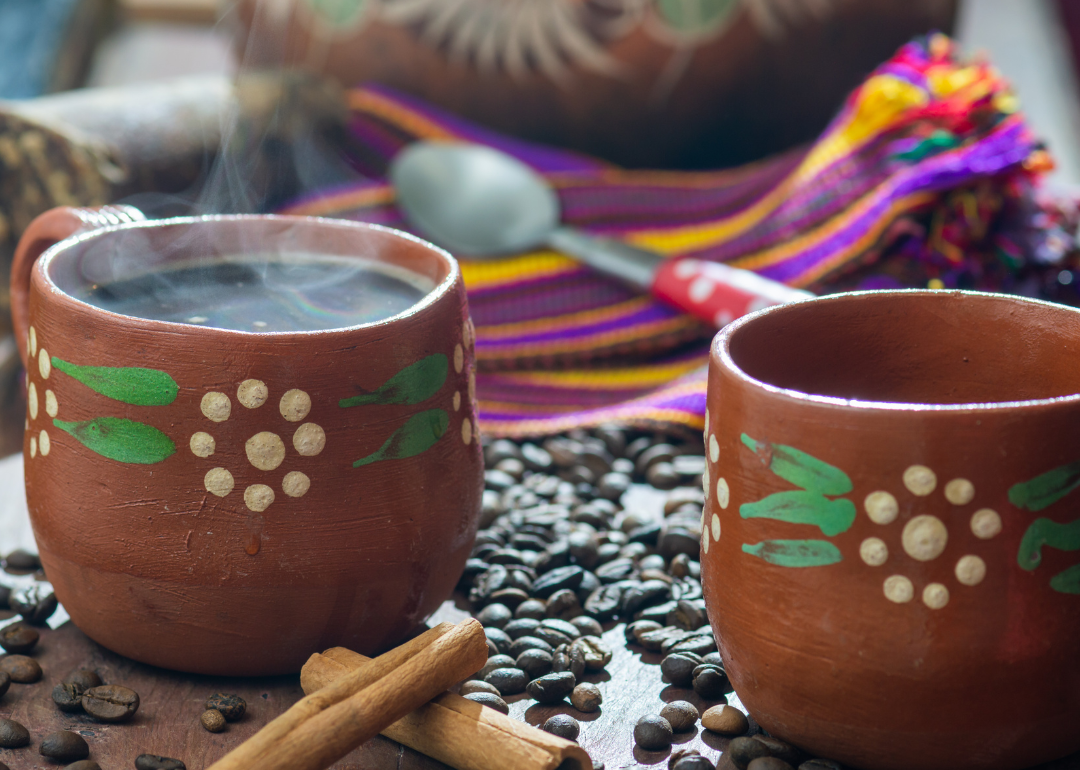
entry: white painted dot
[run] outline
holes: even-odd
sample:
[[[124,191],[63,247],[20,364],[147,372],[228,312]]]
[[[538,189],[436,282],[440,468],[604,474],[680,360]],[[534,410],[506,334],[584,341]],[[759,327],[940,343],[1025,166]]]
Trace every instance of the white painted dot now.
[[[700,264],[699,260],[689,259],[679,259],[675,264],[673,269],[676,277],[681,279],[686,280],[694,276],[698,271]]]
[[[283,462],[285,455],[285,444],[279,436],[272,432],[264,431],[249,438],[245,444],[245,453],[250,463],[260,470],[268,471],[276,469]]]
[[[988,508],[977,510],[972,516],[970,524],[973,534],[977,537],[984,540],[991,539],[1001,532],[1003,527],[1002,521],[1000,515],[995,511]]]
[[[888,558],[888,549],[886,544],[881,539],[874,537],[864,539],[860,546],[860,556],[865,563],[871,566],[880,566],[886,562]]]
[[[471,318],[467,318],[463,325],[463,339],[467,348],[473,349],[475,342],[475,327]]]
[[[973,586],[981,583],[985,577],[987,568],[984,560],[977,556],[973,555],[966,555],[957,561],[955,569],[955,574],[958,581],[962,584],[968,586]]]
[[[39,367],[39,373],[44,380],[49,378],[51,371],[51,360],[45,348],[40,348],[38,359]]]
[[[48,455],[50,453],[51,445],[50,435],[43,429],[39,434],[38,440],[40,452],[43,457]]]
[[[219,467],[209,470],[204,477],[204,486],[207,491],[219,497],[225,497],[232,491],[235,485],[234,479],[231,473],[225,468]]]
[[[703,491],[706,496],[710,493],[710,472],[707,464],[702,476],[702,483]]]
[[[462,372],[464,364],[464,352],[462,346],[459,344],[455,346],[454,355],[454,364],[455,372],[460,373]]]
[[[701,544],[703,550],[706,555],[709,550],[710,539],[707,532],[703,528]]]
[[[714,433],[709,438],[709,455],[712,462],[715,463],[719,461],[719,445]]]
[[[969,480],[962,478],[956,478],[947,483],[944,490],[944,494],[946,498],[951,504],[959,506],[971,502],[975,495],[975,489],[973,485]]]
[[[298,428],[293,435],[293,444],[296,451],[303,456],[315,456],[322,452],[325,447],[326,441],[325,431],[318,424],[312,423],[305,423]]]
[[[703,435],[708,435],[709,431],[710,419],[710,415],[707,409],[704,416],[704,428]]]
[[[454,411],[459,411],[461,406],[461,395],[460,391],[455,391],[453,396],[452,403]]]
[[[262,484],[255,484],[247,487],[244,493],[244,500],[247,507],[251,510],[256,512],[260,512],[264,511],[274,502],[275,496],[273,489],[266,485]]]
[[[47,389],[45,393],[45,409],[48,416],[52,417],[56,417],[58,413],[58,401],[56,395],[51,389]]]
[[[252,409],[260,407],[265,403],[268,397],[268,389],[263,381],[254,379],[247,379],[240,384],[237,390],[237,398],[240,403],[247,408]]]
[[[31,437],[30,442],[30,456],[32,459],[36,457],[37,451],[37,441],[36,437]]]
[[[28,334],[28,347],[31,358],[37,355],[37,336],[35,327],[30,326]]]
[[[471,444],[473,436],[472,424],[470,420],[467,419],[462,422],[461,435],[463,442],[467,445]]]
[[[938,583],[930,583],[925,588],[922,595],[922,599],[925,605],[931,609],[940,609],[946,606],[949,600],[949,591],[945,585]]]
[[[710,278],[703,276],[699,276],[692,281],[689,286],[688,293],[691,300],[696,303],[704,302],[711,295],[715,289],[715,284]]]
[[[722,328],[734,320],[734,314],[728,310],[719,310],[714,318],[714,325],[718,328]]]
[[[28,389],[28,408],[30,419],[36,419],[39,409],[38,396],[35,383],[31,382]]]
[[[222,422],[228,420],[231,413],[231,402],[226,394],[219,392],[208,392],[201,399],[201,410],[205,417],[215,422]]]
[[[476,385],[475,372],[470,370],[468,381],[468,393],[469,403],[472,404],[476,402]]]
[[[193,434],[190,439],[189,444],[191,450],[194,455],[201,458],[205,458],[214,454],[216,447],[215,439],[208,433],[200,431]]]
[[[282,488],[286,495],[296,498],[302,496],[308,492],[310,488],[310,478],[305,474],[298,471],[292,471],[285,475],[282,484]]]
[[[921,515],[913,518],[905,525],[902,535],[902,544],[905,552],[914,559],[925,562],[932,560],[941,554],[947,544],[948,536],[947,529],[942,521],[931,515]]]
[[[932,493],[936,487],[937,481],[936,476],[930,468],[920,465],[912,465],[905,470],[903,474],[903,482],[906,488],[914,494],[918,496],[926,496]]]
[[[710,527],[713,540],[717,541],[720,539],[721,529],[721,523],[718,515],[714,513],[711,519],[711,525]]]
[[[310,411],[312,404],[310,396],[304,391],[299,389],[290,389],[281,398],[279,404],[279,410],[281,414],[287,421],[294,422],[298,422],[306,418]]]
[[[722,509],[726,509],[728,507],[730,500],[730,491],[728,483],[724,477],[720,477],[717,482],[716,489],[717,499],[718,503]]]
[[[907,577],[900,575],[892,575],[884,581],[884,593],[887,599],[896,603],[905,603],[911,601],[914,596],[914,588],[912,583]]]
[[[898,515],[898,504],[894,496],[888,492],[879,490],[871,493],[864,499],[864,508],[869,518],[876,524],[886,525],[894,521]]]

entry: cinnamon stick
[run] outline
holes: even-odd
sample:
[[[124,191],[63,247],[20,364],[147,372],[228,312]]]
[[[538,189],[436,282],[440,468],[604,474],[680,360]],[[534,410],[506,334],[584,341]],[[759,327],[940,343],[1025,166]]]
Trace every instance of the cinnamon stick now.
[[[372,661],[370,670],[358,669],[323,690],[310,694],[212,766],[211,770],[322,770],[405,715],[419,707],[454,683],[478,670],[486,662],[487,648],[482,626],[470,618],[457,625],[443,624]]]
[[[445,693],[382,730],[383,735],[459,770],[556,770],[591,770],[592,763],[586,752],[577,744],[552,735],[453,693]],[[316,694],[324,688],[339,687],[342,681],[377,662],[344,648],[332,648],[310,658],[301,671],[301,684],[306,694]]]

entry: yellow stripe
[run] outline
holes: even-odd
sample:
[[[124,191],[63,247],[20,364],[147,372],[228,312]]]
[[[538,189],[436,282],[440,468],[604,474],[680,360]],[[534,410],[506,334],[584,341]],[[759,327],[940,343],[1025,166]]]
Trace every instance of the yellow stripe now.
[[[368,112],[395,124],[407,132],[419,138],[452,140],[458,137],[440,125],[412,111],[396,102],[368,90],[358,89],[347,92],[347,106],[354,111]]]
[[[607,369],[592,371],[577,370],[560,372],[525,372],[498,376],[499,382],[511,382],[516,384],[564,388],[605,390],[613,387],[634,388],[656,387],[677,378],[701,366],[709,359],[707,356],[676,364],[632,368]]]
[[[532,278],[548,276],[577,269],[580,265],[570,258],[549,250],[545,250],[505,259],[475,261],[461,260],[460,265],[465,286],[471,290],[483,289],[504,284],[511,284]]]
[[[649,297],[638,297],[633,299],[599,309],[593,309],[562,315],[499,325],[484,325],[478,332],[478,340],[482,340],[487,346],[491,341],[510,337],[515,337],[532,332],[553,332],[580,327],[584,325],[601,323],[638,312],[652,302]]]
[[[653,337],[663,334],[669,334],[699,325],[694,319],[683,316],[673,318],[590,336],[574,340],[559,339],[532,343],[485,346],[482,350],[478,349],[478,358],[485,360],[500,358],[500,353],[510,353],[512,358],[584,351],[592,351],[597,348],[635,341],[643,337]]]

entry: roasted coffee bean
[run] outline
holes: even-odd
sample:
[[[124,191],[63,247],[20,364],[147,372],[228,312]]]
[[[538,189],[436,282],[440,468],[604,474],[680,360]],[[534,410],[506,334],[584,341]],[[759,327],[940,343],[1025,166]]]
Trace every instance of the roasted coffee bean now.
[[[3,696],[9,688],[12,680],[8,672],[0,671],[0,696]]]
[[[580,648],[573,645],[562,645],[553,652],[553,672],[570,671],[574,676],[576,680],[580,680],[584,674],[586,666],[583,652]]]
[[[671,766],[671,770],[715,770],[715,766],[710,760],[703,756],[699,755],[690,755],[681,758]]]
[[[21,724],[15,721],[4,718],[0,718],[0,747],[7,748],[18,748],[29,744],[30,738],[28,730]]]
[[[497,628],[501,628],[512,619],[513,613],[504,605],[496,603],[486,605],[475,617],[486,629],[492,627]]]
[[[629,543],[641,543],[647,546],[655,546],[659,537],[662,525],[658,522],[653,521],[639,526],[627,533]]]
[[[679,641],[671,648],[671,652],[689,652],[700,655],[704,655],[716,650],[716,643],[711,630],[704,634],[695,632],[695,633]]]
[[[493,670],[484,677],[484,681],[495,686],[502,696],[514,695],[524,691],[529,681],[528,675],[523,671],[515,667],[505,667]]]
[[[617,584],[609,584],[596,589],[584,602],[584,611],[598,620],[610,620],[618,613],[624,588]]]
[[[621,606],[621,610],[624,616],[632,616],[643,608],[659,604],[668,600],[671,594],[670,586],[662,581],[650,580],[629,589],[623,594]]]
[[[755,759],[749,763],[746,770],[795,770],[792,765],[776,757],[764,757]]]
[[[597,494],[601,497],[608,500],[617,501],[628,491],[632,483],[631,477],[623,473],[613,471],[603,474],[600,478],[596,488]]]
[[[635,564],[630,558],[617,558],[599,566],[595,573],[602,583],[611,583],[622,580],[628,579],[633,573],[635,569]],[[603,548],[613,547],[616,555],[621,550],[620,546],[613,544],[606,544]]]
[[[523,455],[521,449],[513,442],[507,439],[496,439],[486,446],[484,452],[485,466],[492,467],[505,459],[521,459]]]
[[[234,694],[228,694],[219,692],[212,695],[208,698],[204,706],[205,710],[215,709],[222,713],[223,717],[229,722],[234,722],[240,720],[244,715],[247,705],[245,700],[239,696]],[[135,699],[137,708],[138,697],[136,694]]]
[[[545,609],[545,617],[571,621],[575,618],[582,616],[583,611],[575,593],[568,589],[562,589],[552,594],[548,600]]]
[[[542,448],[532,443],[523,443],[520,448],[520,458],[528,469],[537,472],[547,472],[551,470],[553,466],[553,460],[550,454]]]
[[[214,733],[219,733],[225,730],[227,725],[226,721],[223,715],[215,709],[211,709],[203,712],[200,718],[200,722],[207,731]]]
[[[511,668],[515,667],[515,657],[503,654],[489,657],[485,664],[477,673],[475,678],[483,680],[488,674],[497,669],[502,668]]]
[[[707,709],[701,716],[702,726],[709,730],[724,735],[743,735],[749,728],[747,717],[738,709],[726,704],[721,704]]]
[[[669,560],[680,554],[684,554],[693,557],[699,553],[701,534],[688,527],[681,526],[671,518],[658,529],[656,543],[659,553]]]
[[[537,649],[530,649],[525,651],[518,656],[515,663],[516,667],[526,672],[526,673],[532,680],[545,675],[552,671],[552,654],[543,650]]]
[[[540,620],[533,618],[516,618],[510,621],[504,626],[503,630],[512,641],[522,637],[531,635],[540,625]]]
[[[669,722],[661,716],[653,715],[647,715],[640,718],[634,727],[634,738],[637,745],[644,750],[655,751],[664,749],[671,745],[673,735],[673,731]]]
[[[760,758],[770,756],[768,749],[761,743],[748,737],[734,738],[729,744],[727,753],[733,764],[740,770],[746,770],[751,761]]]
[[[579,646],[585,663],[586,670],[597,671],[603,670],[612,659],[612,652],[599,637],[591,636],[578,638],[570,647]]]
[[[603,634],[603,628],[595,619],[584,615],[579,615],[570,621],[578,631],[578,635],[583,636],[599,636]]]
[[[502,629],[485,627],[484,630],[485,635],[489,642],[494,645],[496,649],[505,654],[509,649],[512,640]]]
[[[497,518],[505,512],[499,493],[492,490],[485,489],[482,496],[479,526],[483,528],[490,526],[495,522]]]
[[[100,676],[96,671],[89,669],[77,669],[68,674],[63,680],[63,683],[75,685],[82,692],[88,689],[102,685],[103,682]]]
[[[523,589],[515,587],[506,587],[492,593],[489,597],[490,601],[501,603],[509,608],[514,609],[529,598],[527,591]]]
[[[46,593],[44,589],[38,586],[33,587],[12,593],[9,599],[9,605],[12,610],[23,616],[25,621],[33,625],[44,625],[49,617],[54,613],[58,605],[55,595],[51,592]]]
[[[0,645],[6,652],[19,654],[29,652],[37,643],[40,636],[38,631],[22,623],[14,623],[0,630]]]
[[[9,601],[12,593],[11,589],[5,586],[0,586],[0,609],[8,609],[10,606]]]
[[[675,488],[680,482],[680,476],[675,470],[671,463],[662,462],[658,462],[649,467],[645,474],[646,481],[652,486],[658,489],[665,490],[669,490]]]
[[[157,755],[147,754],[142,754],[137,757],[135,761],[136,770],[186,770],[186,764],[180,760],[169,758]]]
[[[677,601],[677,608],[669,613],[666,620],[667,624],[686,630],[692,630],[697,628],[707,621],[706,611],[702,600],[687,600],[683,599]]]
[[[129,721],[138,709],[140,701],[138,693],[128,688],[118,685],[103,685],[86,690],[83,694],[82,699],[83,710],[92,717],[100,721],[109,723]]]
[[[528,565],[529,559],[522,552],[516,549],[508,548],[500,548],[490,553],[485,557],[489,564],[518,565]]]
[[[667,704],[660,710],[660,716],[666,719],[674,732],[682,732],[692,729],[695,725],[699,717],[699,713],[696,707],[690,702],[678,700]]]
[[[541,621],[539,629],[545,629],[554,631],[568,637],[570,642],[576,639],[581,635],[577,628],[571,622],[564,620],[552,618],[548,618]]]
[[[639,456],[653,445],[654,439],[649,436],[642,436],[628,443],[623,453],[624,457],[631,461],[636,461]]]
[[[520,480],[525,472],[525,466],[523,462],[516,458],[507,458],[495,464],[494,470],[500,471],[509,475],[516,480]]]
[[[691,653],[673,653],[663,658],[661,662],[661,671],[668,682],[679,687],[691,687],[693,680],[693,670],[703,662],[700,657]]]
[[[583,682],[576,685],[571,694],[570,699],[573,706],[579,711],[586,713],[592,713],[598,711],[603,701],[602,695],[598,687],[594,684],[587,682]]]
[[[571,673],[566,671],[547,674],[530,681],[526,687],[526,691],[529,696],[541,704],[552,704],[560,701],[570,695],[576,684],[575,676]]]
[[[523,636],[514,640],[510,647],[509,655],[515,659],[527,650],[537,649],[542,650],[550,654],[554,649],[551,644],[535,636]]]
[[[637,563],[639,569],[643,571],[663,571],[666,566],[666,562],[663,557],[658,554],[648,554],[641,557]]]
[[[556,714],[545,721],[541,728],[545,731],[567,740],[576,741],[580,733],[580,725],[578,721],[566,714]]]
[[[93,760],[85,759],[83,760],[79,760],[65,766],[64,770],[101,770],[100,764]]]
[[[52,691],[51,696],[54,703],[61,711],[70,713],[82,711],[82,695],[85,690],[72,683],[60,683],[55,686]]]
[[[661,443],[650,446],[639,454],[635,459],[635,470],[638,475],[645,476],[649,468],[654,465],[661,462],[670,463],[676,455],[677,451],[673,446],[665,443]]]
[[[802,763],[798,766],[798,770],[844,770],[843,766],[839,763],[832,760],[819,758],[814,758]]]
[[[765,735],[754,735],[753,739],[758,741],[767,747],[771,756],[782,760],[793,766],[798,765],[806,756],[803,752],[791,744],[773,737]]]
[[[8,554],[4,560],[4,567],[10,570],[30,572],[41,568],[41,563],[38,555],[34,554],[22,549],[17,549]]]
[[[690,573],[690,569],[689,565],[691,560],[690,556],[684,553],[680,553],[673,557],[668,568],[671,575],[676,578],[680,579],[688,577]]]
[[[460,688],[459,694],[465,696],[472,693],[481,692],[486,692],[491,694],[498,695],[498,690],[493,686],[481,680],[472,679],[463,683]]]
[[[530,619],[539,620],[546,617],[546,603],[540,600],[533,599],[529,599],[522,602],[515,610],[513,614],[513,618],[518,619]]]
[[[715,667],[707,667],[695,674],[692,685],[695,692],[703,699],[713,701],[722,699],[728,688],[728,681],[725,675],[717,671]]]
[[[36,682],[40,680],[42,675],[42,670],[37,661],[32,658],[21,655],[7,655],[0,659],[0,671],[6,672],[10,677],[11,682],[23,684]]]
[[[714,651],[702,656],[702,663],[711,664],[716,666],[722,670],[723,668],[723,661],[719,651]]]
[[[39,753],[44,756],[62,762],[70,762],[87,758],[89,754],[89,746],[82,736],[73,732],[62,730],[51,733],[42,740],[39,746]]]
[[[464,696],[467,699],[480,704],[494,709],[503,714],[509,714],[509,706],[499,695],[486,692],[474,692]]]
[[[579,635],[575,632],[572,636],[553,629],[540,626],[533,633],[533,637],[541,640],[549,644],[552,648],[572,642]]]
[[[666,656],[671,653],[677,644],[691,636],[693,632],[684,631],[673,626],[665,626],[669,631],[668,635],[661,641],[660,650],[661,654]],[[648,608],[639,615],[654,617],[662,620],[666,620],[667,612],[674,606],[675,602],[668,602],[653,608]],[[649,615],[654,608],[656,611],[655,615]]]
[[[674,637],[680,638],[685,633],[671,627],[660,627],[659,629],[653,630],[648,630],[635,634],[637,640],[640,645],[646,649],[652,651],[660,651],[664,643],[668,640]]]
[[[653,621],[641,620],[643,621],[634,621],[627,624],[624,630],[624,634],[627,642],[640,644],[639,637],[643,634],[650,632],[659,630],[663,628],[663,624]]]
[[[516,479],[512,476],[504,471],[496,469],[484,470],[484,478],[485,488],[498,492],[504,491],[512,486],[516,483]]]
[[[599,580],[593,572],[586,570],[582,578],[581,583],[575,591],[580,602],[584,603],[591,595],[595,591],[602,585]]]

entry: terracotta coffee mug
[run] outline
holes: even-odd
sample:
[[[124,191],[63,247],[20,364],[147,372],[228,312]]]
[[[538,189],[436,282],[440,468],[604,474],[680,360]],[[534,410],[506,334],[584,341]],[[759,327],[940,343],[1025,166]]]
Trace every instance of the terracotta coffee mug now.
[[[474,540],[482,488],[482,461],[475,416],[472,325],[458,265],[447,253],[406,234],[361,223],[275,216],[219,216],[147,221],[132,208],[96,210],[55,209],[34,220],[22,239],[13,264],[13,318],[28,376],[28,418],[24,449],[30,515],[45,571],[76,626],[107,648],[146,663],[197,673],[243,675],[296,672],[310,653],[338,644],[369,654],[397,642],[450,596]],[[319,331],[240,331],[122,315],[88,303],[84,294],[96,286],[222,258],[267,253],[314,253],[402,274],[419,286],[417,302],[384,320]]]
[[[708,464],[702,539],[703,592],[728,675],[744,705],[767,731],[815,753],[866,770],[950,770],[1029,767],[1080,749],[1080,395],[1080,310],[1016,297],[965,292],[897,291],[835,295],[768,309],[735,321],[716,336],[711,353],[705,440]]]

